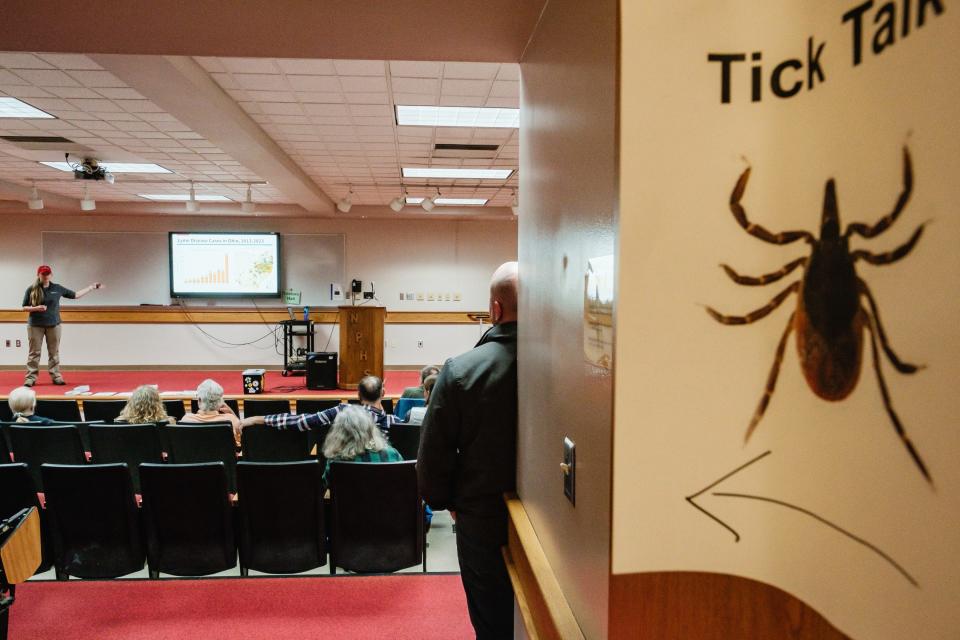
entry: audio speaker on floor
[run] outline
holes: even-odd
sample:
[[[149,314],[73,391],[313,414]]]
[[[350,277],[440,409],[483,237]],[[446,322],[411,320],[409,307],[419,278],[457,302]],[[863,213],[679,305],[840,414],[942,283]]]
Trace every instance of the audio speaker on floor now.
[[[338,354],[334,352],[309,352],[306,356],[306,380],[308,389],[315,390],[338,389],[337,370]]]

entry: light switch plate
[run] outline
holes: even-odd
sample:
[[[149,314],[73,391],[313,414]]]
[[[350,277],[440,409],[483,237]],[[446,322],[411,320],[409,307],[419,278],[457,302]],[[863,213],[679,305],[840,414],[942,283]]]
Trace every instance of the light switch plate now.
[[[575,488],[576,466],[576,457],[575,444],[569,437],[565,437],[563,444],[564,450],[563,454],[564,470],[564,494],[571,503],[575,506]]]

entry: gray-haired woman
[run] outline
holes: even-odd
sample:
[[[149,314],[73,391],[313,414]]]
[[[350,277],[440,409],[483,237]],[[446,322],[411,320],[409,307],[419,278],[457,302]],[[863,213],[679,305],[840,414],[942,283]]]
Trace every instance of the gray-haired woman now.
[[[205,379],[198,387],[196,392],[198,404],[198,409],[196,413],[186,413],[180,423],[196,423],[229,422],[233,429],[236,444],[239,448],[241,435],[240,420],[236,415],[231,407],[225,403],[223,399],[224,391],[221,385],[211,379]]]
[[[24,386],[15,388],[11,391],[8,397],[8,404],[13,415],[13,420],[17,422],[31,422],[41,424],[52,424],[53,420],[35,415],[36,395],[33,390]]]
[[[323,478],[327,480],[331,461],[374,462],[398,462],[404,460],[399,452],[390,445],[376,426],[368,411],[356,406],[350,406],[344,408],[337,416],[332,425],[323,445],[323,454],[328,459]]]

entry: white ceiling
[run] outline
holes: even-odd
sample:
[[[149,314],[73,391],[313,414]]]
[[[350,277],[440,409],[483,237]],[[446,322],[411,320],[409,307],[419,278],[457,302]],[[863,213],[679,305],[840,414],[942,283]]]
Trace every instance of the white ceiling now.
[[[508,63],[425,62],[202,57],[194,60],[305,175],[335,202],[352,188],[354,204],[383,206],[400,193],[400,166],[517,168],[519,150],[517,129],[397,127],[393,110],[394,104],[518,107],[519,65]],[[35,178],[41,190],[77,199],[88,184],[94,199],[145,202],[136,193],[184,193],[189,179],[198,180],[197,192],[220,193],[238,201],[244,199],[245,185],[214,183],[264,180],[220,148],[215,143],[178,119],[191,120],[186,113],[167,112],[88,56],[74,54],[0,53],[0,94],[18,98],[53,115],[56,119],[0,119],[0,135],[60,135],[92,149],[99,160],[156,162],[175,173],[146,176],[118,175],[115,185],[72,180],[71,175],[39,165],[36,160],[63,160],[62,153],[26,151],[0,140],[0,169],[3,180],[26,186]],[[491,198],[488,206],[509,207],[518,181],[515,172],[508,181],[441,180],[403,179],[411,196],[432,195],[438,185],[444,195]],[[498,144],[494,159],[431,158],[434,143]],[[298,200],[271,185],[254,185],[254,200],[261,203],[292,204]],[[175,103],[156,95],[156,100],[168,105]]]

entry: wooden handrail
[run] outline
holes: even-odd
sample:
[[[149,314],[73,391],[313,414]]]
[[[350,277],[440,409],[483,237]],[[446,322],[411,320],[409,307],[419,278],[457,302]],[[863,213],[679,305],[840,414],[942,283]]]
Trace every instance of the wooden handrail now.
[[[504,549],[504,557],[528,636],[532,639],[555,640],[582,640],[584,636],[555,576],[521,501],[515,494],[506,494],[505,498],[509,514],[508,545]]]

